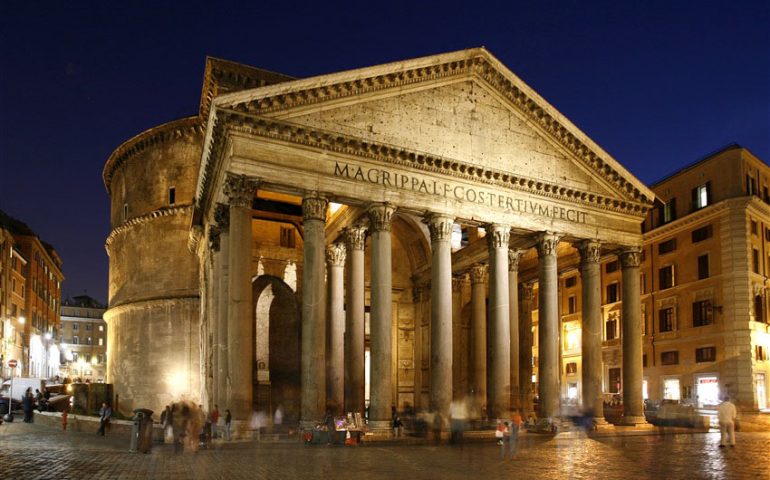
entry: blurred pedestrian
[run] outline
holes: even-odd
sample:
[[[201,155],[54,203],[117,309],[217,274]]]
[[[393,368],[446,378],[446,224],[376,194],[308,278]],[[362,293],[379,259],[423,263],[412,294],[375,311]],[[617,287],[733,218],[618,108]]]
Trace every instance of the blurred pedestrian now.
[[[217,403],[216,405],[215,403],[214,408],[210,413],[211,429],[211,437],[216,439],[216,434],[218,422],[220,417],[220,414]]]
[[[68,430],[67,429],[68,418],[69,406],[70,405],[66,404],[63,410],[61,416],[63,432],[64,431]]]
[[[736,407],[730,400],[728,396],[725,396],[723,402],[719,405],[717,413],[720,429],[720,443],[719,447],[724,448],[728,442],[731,447],[735,447],[735,422],[737,415]]]
[[[22,398],[22,407],[24,414],[24,423],[33,423],[33,414],[34,399],[31,388],[30,386],[25,392]],[[9,398],[9,403],[12,403],[10,399]]]
[[[107,427],[109,427],[110,419],[112,415],[112,410],[107,402],[103,402],[99,412],[100,418],[100,424],[99,428],[96,433],[101,436],[105,436]]]
[[[399,415],[398,416],[397,414],[393,420],[393,427],[394,437],[398,437],[402,436],[403,432],[403,423]]]
[[[229,409],[226,409],[225,414],[225,420],[224,429],[225,439],[228,441],[232,440],[231,439],[231,427],[232,417],[231,413]]]
[[[514,411],[513,417],[510,423],[509,428],[510,432],[509,432],[508,455],[510,459],[515,459],[518,452],[518,437],[520,428],[522,423],[522,419],[518,411]]]

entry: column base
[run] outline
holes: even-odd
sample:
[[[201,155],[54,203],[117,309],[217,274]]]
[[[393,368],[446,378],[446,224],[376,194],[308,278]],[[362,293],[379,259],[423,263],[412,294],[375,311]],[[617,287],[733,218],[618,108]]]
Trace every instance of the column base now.
[[[392,422],[388,420],[370,420],[368,423],[368,431],[377,435],[383,435],[387,434],[392,435]]]
[[[653,427],[647,422],[645,416],[623,416],[618,424],[618,425],[623,426],[646,427],[645,426]]]

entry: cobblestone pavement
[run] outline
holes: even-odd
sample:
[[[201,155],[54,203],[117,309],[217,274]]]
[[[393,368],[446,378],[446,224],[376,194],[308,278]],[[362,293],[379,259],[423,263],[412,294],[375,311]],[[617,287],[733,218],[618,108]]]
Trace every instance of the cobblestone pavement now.
[[[466,443],[462,448],[446,445],[410,445],[383,443],[347,447],[290,443],[262,443],[244,442],[216,443],[213,449],[177,454],[167,445],[155,445],[151,454],[133,454],[128,452],[127,436],[98,437],[90,433],[63,432],[52,427],[16,422],[0,425],[0,477],[11,479],[23,478],[46,479],[280,479],[284,478],[373,479],[465,479],[469,478],[582,479],[770,479],[770,433],[737,433],[737,448],[718,449],[719,433],[571,438],[530,435],[521,437],[521,448],[517,459],[505,461],[499,459],[499,448],[492,442]]]

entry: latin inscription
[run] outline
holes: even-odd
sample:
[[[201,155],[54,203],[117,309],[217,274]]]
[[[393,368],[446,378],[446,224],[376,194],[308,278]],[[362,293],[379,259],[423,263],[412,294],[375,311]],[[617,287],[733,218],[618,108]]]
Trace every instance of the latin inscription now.
[[[435,180],[422,178],[376,168],[364,168],[350,164],[335,162],[334,175],[357,181],[374,184],[446,198],[452,198],[461,202],[467,202],[483,205],[502,210],[558,219],[581,224],[586,223],[586,213],[581,211],[547,203],[517,198],[507,195],[501,195],[487,190],[471,188],[459,185],[452,185]]]

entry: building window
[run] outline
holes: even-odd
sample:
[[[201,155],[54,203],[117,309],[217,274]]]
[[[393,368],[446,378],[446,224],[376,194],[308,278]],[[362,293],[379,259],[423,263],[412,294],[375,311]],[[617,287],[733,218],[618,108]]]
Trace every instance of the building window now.
[[[756,221],[752,220],[751,220],[750,224],[750,228],[751,234],[757,236],[758,234],[758,224]]]
[[[676,219],[676,205],[675,198],[673,198],[668,202],[663,204],[660,208],[660,225],[665,224],[670,222]]]
[[[692,195],[693,211],[703,208],[709,205],[710,197],[710,182],[706,182],[706,184],[697,187],[692,190]]]
[[[174,205],[175,203],[175,187],[170,187],[168,193],[168,201],[169,205]]]
[[[295,241],[294,228],[290,227],[281,227],[280,234],[280,247],[295,248]]]
[[[765,361],[767,360],[767,356],[766,349],[761,345],[756,345],[755,348],[755,355],[756,361]]]
[[[98,330],[99,332],[103,332],[103,326],[101,325],[99,325]]]
[[[568,314],[572,314],[576,313],[577,309],[576,296],[572,295],[568,297]]]
[[[605,325],[605,329],[606,339],[608,341],[618,338],[618,334],[617,329],[618,323],[617,318],[614,317],[607,320]]]
[[[619,291],[618,284],[619,283],[615,282],[610,284],[606,286],[606,303],[614,303],[619,301]]]
[[[570,276],[565,279],[565,288],[571,288],[576,286],[577,282],[577,276]]]
[[[713,323],[713,308],[710,300],[705,300],[696,302],[692,303],[693,311],[693,326],[696,327],[708,325]]]
[[[668,351],[661,353],[661,365],[678,365],[678,351]]]
[[[72,358],[73,362],[77,362],[79,356],[78,352],[72,352]]]
[[[103,337],[98,337],[98,344],[99,346],[103,346]]]
[[[677,239],[673,238],[659,244],[658,247],[658,254],[664,254],[672,252],[676,250],[676,240]]]
[[[672,306],[667,308],[661,309],[659,311],[659,332],[669,332],[674,330],[674,310]]]
[[[747,195],[755,195],[757,192],[757,182],[755,178],[750,175],[747,174],[746,177]]]
[[[87,331],[91,331],[92,327],[93,326],[89,323],[86,323],[85,326],[85,330]]]
[[[73,340],[72,343],[76,345],[80,344],[79,343],[79,336],[73,336]]]
[[[712,346],[708,347],[697,348],[695,351],[696,363],[707,362],[712,362],[716,360],[716,347]]]
[[[621,388],[621,368],[608,368],[608,385],[610,393],[619,393]]]
[[[710,274],[709,269],[709,256],[706,254],[698,256],[697,260],[698,270],[698,278],[699,280],[708,278]]]
[[[87,345],[92,345],[92,337],[88,336],[90,337],[87,337],[86,341]]]
[[[712,237],[713,231],[712,225],[710,224],[692,231],[691,236],[692,243],[697,243]]]
[[[674,272],[674,265],[669,265],[659,269],[659,283],[660,289],[667,289],[672,287],[675,285]]]
[[[74,331],[78,331],[79,329],[79,324],[77,323],[73,323],[72,326],[72,330]]]
[[[763,303],[763,297],[760,295],[756,295],[754,299],[755,321],[764,323],[765,321]]]
[[[577,365],[575,362],[571,362],[566,364],[566,374],[569,375],[575,375],[577,372]]]
[[[754,248],[752,251],[752,264],[753,272],[758,274],[759,272],[760,274],[759,267],[759,253],[758,249]]]
[[[616,260],[611,262],[610,262],[605,265],[605,271],[606,273],[610,273],[614,272],[618,270],[618,261]]]

